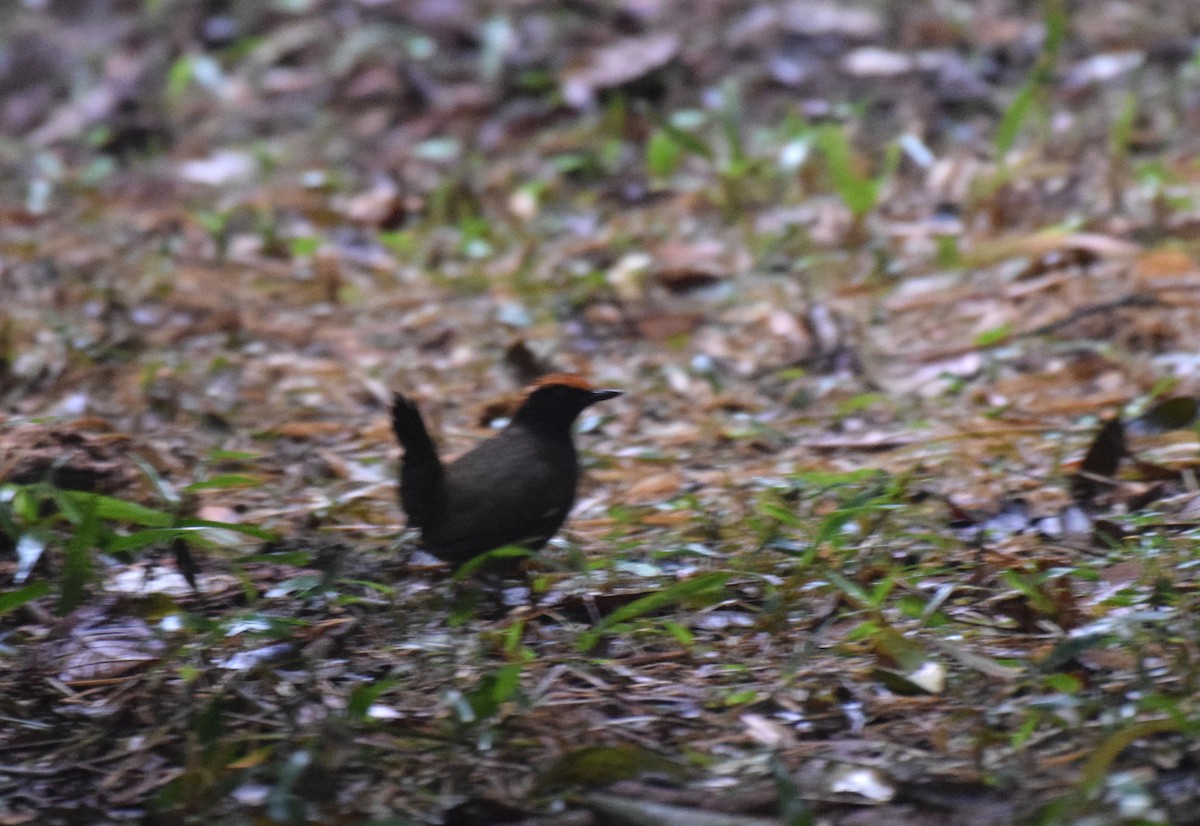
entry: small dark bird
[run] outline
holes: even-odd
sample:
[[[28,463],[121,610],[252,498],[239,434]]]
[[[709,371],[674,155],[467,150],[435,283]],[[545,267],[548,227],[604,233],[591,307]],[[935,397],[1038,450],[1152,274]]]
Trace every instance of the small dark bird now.
[[[416,405],[400,393],[394,394],[393,429],[404,450],[400,468],[400,500],[411,526],[420,529],[424,549],[456,567],[485,552],[513,543],[535,551],[543,546],[562,525],[574,503],[579,470],[571,429],[579,414],[592,404],[620,395],[620,391],[595,388],[581,377],[569,374],[545,375],[528,388],[523,402],[506,428],[451,463],[442,464]]]

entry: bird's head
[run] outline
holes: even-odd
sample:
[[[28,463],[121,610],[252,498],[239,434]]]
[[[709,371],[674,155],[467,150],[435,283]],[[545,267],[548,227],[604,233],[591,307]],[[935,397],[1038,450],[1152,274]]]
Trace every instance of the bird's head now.
[[[514,418],[514,422],[542,427],[556,427],[569,428],[583,410],[595,403],[621,395],[619,390],[597,388],[577,374],[554,373],[541,377],[526,389],[524,399]]]

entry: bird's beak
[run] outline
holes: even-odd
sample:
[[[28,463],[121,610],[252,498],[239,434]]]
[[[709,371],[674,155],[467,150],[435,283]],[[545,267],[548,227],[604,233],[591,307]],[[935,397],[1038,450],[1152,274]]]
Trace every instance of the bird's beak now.
[[[602,401],[622,395],[624,391],[613,389],[597,389],[591,391],[589,404],[593,404]]]

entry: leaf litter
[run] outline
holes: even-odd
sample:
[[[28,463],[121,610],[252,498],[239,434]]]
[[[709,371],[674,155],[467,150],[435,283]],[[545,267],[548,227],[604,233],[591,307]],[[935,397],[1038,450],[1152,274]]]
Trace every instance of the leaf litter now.
[[[624,3],[602,9],[460,2],[340,4],[320,1],[276,6],[159,4],[14,5],[0,12],[15,59],[0,65],[4,221],[0,223],[0,660],[0,816],[6,824],[216,816],[233,822],[387,818],[468,823],[722,816],[729,822],[920,822],[933,809],[948,822],[1188,822],[1196,808],[1194,674],[1197,343],[1194,105],[1194,14],[1109,3],[1087,14],[1009,4]],[[627,394],[581,428],[586,479],[572,521],[520,584],[453,579],[401,539],[385,407],[392,388],[415,394],[452,454],[485,438],[523,382],[546,370],[578,370]]]

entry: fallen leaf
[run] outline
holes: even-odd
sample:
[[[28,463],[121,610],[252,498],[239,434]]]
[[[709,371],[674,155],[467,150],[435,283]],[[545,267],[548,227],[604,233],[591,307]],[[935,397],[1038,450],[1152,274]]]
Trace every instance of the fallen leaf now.
[[[651,475],[643,478],[624,490],[624,497],[628,502],[642,504],[664,501],[671,498],[680,489],[682,482],[681,474],[671,471]]]
[[[680,47],[679,35],[673,32],[663,32],[627,38],[595,48],[579,61],[566,69],[559,78],[563,97],[571,105],[577,108],[587,108],[593,104],[597,92],[618,87],[637,79],[665,65],[676,56]]]

